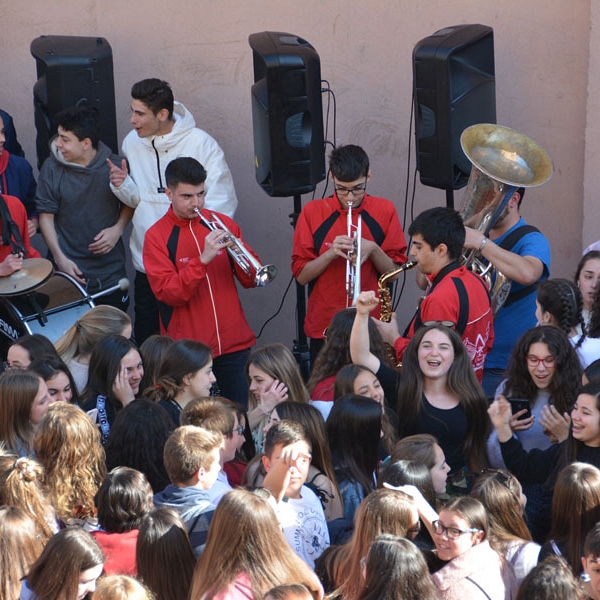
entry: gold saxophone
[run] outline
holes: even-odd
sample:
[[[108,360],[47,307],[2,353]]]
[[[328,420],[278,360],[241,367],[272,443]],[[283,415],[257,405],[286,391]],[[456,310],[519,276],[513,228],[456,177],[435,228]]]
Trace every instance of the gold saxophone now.
[[[380,300],[380,320],[383,322],[390,322],[393,310],[392,301],[388,281],[405,271],[411,269],[417,265],[417,261],[409,261],[403,265],[386,272],[379,277],[378,282],[378,293]],[[386,343],[387,352],[390,362],[399,370],[401,370],[402,363],[398,362],[394,347]]]
[[[411,269],[418,264],[414,261],[410,261],[381,275],[378,280],[378,293],[380,300],[380,320],[384,322],[390,322],[393,310],[393,309],[390,291],[388,285],[388,281],[405,271]]]

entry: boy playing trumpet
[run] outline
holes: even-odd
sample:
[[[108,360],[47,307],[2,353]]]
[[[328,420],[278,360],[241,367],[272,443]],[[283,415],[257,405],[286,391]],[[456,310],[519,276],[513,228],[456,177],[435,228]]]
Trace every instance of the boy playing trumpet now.
[[[172,204],[166,214],[150,228],[146,234],[143,249],[143,261],[150,285],[158,301],[161,333],[171,336],[175,340],[185,338],[200,341],[211,347],[213,355],[213,370],[222,395],[246,407],[248,394],[245,372],[245,364],[251,348],[255,342],[255,337],[246,320],[237,291],[234,275],[246,289],[255,286],[254,276],[245,273],[235,262],[230,261],[227,248],[235,243],[230,234],[241,240],[241,230],[235,222],[224,214],[217,215],[230,232],[217,228],[211,231],[204,221],[214,221],[212,213],[204,208],[206,170],[195,158],[181,157],[170,162],[165,171],[167,189],[166,194]]]
[[[365,191],[371,176],[368,156],[360,146],[346,145],[334,149],[330,155],[330,177],[334,186],[334,196],[309,202],[301,212],[295,229],[292,262],[293,275],[301,285],[310,284],[310,289],[304,331],[310,339],[311,364],[324,343],[324,331],[339,310],[351,306],[352,300],[348,297],[346,287],[346,268],[349,252],[353,251],[354,241],[348,230],[348,207],[352,202],[352,226],[356,225],[358,217],[362,216],[361,268],[361,285],[363,290],[377,290],[378,276],[406,262],[407,243],[393,203],[385,199],[371,196]]]

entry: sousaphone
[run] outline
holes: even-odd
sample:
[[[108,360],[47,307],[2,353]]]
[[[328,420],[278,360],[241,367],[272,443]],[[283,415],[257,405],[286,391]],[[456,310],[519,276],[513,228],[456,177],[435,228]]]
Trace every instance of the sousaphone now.
[[[472,168],[460,214],[465,225],[479,230],[488,236],[491,229],[504,210],[515,191],[520,187],[533,187],[541,185],[551,178],[553,170],[551,160],[545,151],[530,138],[509,128],[493,124],[478,124],[469,127],[463,131],[460,140],[463,151],[472,164]],[[511,282],[474,250],[466,250],[462,260],[463,264],[484,278],[490,289],[493,310],[495,315],[508,297]]]

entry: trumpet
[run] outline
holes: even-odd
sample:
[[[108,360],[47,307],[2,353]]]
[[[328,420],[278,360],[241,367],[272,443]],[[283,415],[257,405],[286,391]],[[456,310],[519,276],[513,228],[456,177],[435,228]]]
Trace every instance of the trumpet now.
[[[222,242],[231,241],[234,243],[227,248],[228,253],[235,262],[247,276],[254,277],[254,282],[256,287],[263,287],[270,283],[277,275],[277,268],[273,265],[268,265],[262,266],[237,237],[232,233],[215,213],[211,213],[212,221],[204,217],[198,209],[194,209],[201,221],[210,231],[221,230],[227,234]]]
[[[362,234],[362,215],[358,216],[356,228],[352,222],[352,201],[348,201],[347,224],[347,236],[353,238],[353,249],[348,252],[346,267],[346,289],[348,297],[352,298],[353,304],[355,304],[360,293],[361,283],[361,256]]]

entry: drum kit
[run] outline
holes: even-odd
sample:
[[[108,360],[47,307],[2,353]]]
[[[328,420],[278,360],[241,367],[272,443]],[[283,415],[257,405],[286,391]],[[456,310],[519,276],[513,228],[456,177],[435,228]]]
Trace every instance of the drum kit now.
[[[116,286],[98,294],[90,295],[73,277],[61,272],[55,272],[51,261],[41,258],[23,259],[21,268],[8,276],[0,277],[0,355],[5,356],[9,346],[13,341],[26,334],[40,333],[54,342],[80,317],[95,306],[94,298],[118,289],[127,289],[129,281],[125,279]]]

